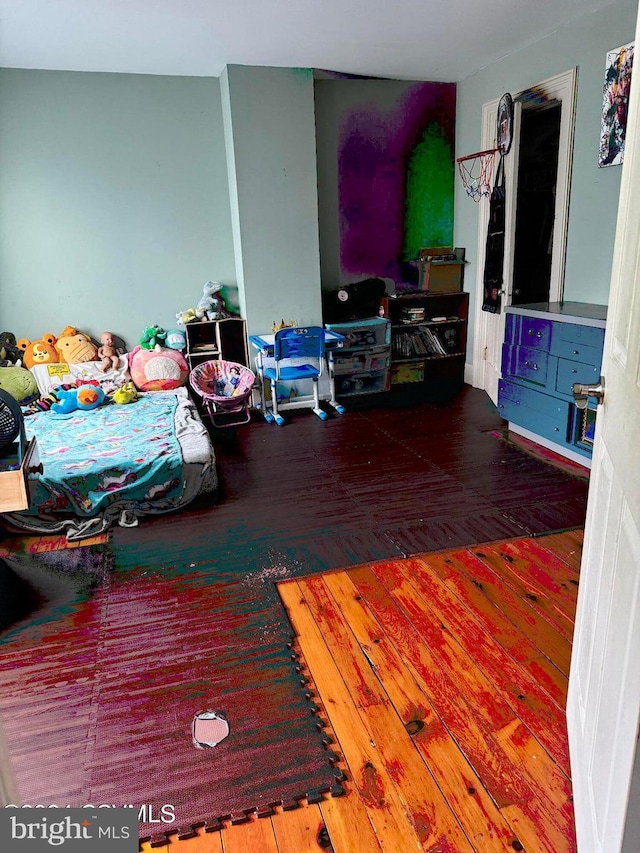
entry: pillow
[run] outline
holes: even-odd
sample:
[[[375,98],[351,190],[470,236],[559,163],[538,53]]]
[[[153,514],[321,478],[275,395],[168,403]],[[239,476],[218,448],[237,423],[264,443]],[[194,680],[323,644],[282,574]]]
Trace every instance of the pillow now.
[[[119,357],[119,362],[117,368],[112,368],[103,372],[98,361],[91,361],[72,364],[67,363],[35,365],[30,369],[36,380],[41,396],[45,396],[61,384],[75,384],[78,380],[85,381],[97,381],[105,393],[109,394],[130,380],[127,357],[124,355]]]
[[[171,390],[185,384],[188,373],[187,363],[183,355],[178,351],[157,346],[152,350],[147,350],[137,346],[129,355],[129,368],[134,384],[139,391]]]

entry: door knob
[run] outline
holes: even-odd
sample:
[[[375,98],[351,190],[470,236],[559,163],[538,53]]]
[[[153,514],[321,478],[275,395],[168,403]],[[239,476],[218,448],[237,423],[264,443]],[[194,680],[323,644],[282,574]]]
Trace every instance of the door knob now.
[[[605,388],[604,377],[601,377],[597,385],[587,385],[579,383],[573,384],[572,392],[578,409],[586,409],[589,396],[596,397],[598,404],[602,403]]]

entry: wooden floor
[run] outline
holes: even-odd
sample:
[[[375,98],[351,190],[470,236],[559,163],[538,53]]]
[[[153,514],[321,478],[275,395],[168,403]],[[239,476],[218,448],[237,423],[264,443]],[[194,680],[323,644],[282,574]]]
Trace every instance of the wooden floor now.
[[[329,849],[337,853],[428,851],[459,853],[524,850],[534,853],[563,853],[576,850],[575,843],[564,711],[583,531],[574,531],[463,548],[289,580],[278,585],[298,637],[302,665],[344,762],[347,795],[167,845],[179,853],[300,853]]]

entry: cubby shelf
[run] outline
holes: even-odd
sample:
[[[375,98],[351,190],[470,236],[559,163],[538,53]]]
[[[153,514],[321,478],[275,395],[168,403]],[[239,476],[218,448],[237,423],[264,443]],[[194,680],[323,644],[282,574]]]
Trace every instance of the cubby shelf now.
[[[397,292],[383,300],[383,310],[391,323],[391,390],[394,396],[406,398],[408,403],[414,399],[440,400],[452,397],[463,387],[467,337],[469,295],[465,292],[436,293],[421,291]]]

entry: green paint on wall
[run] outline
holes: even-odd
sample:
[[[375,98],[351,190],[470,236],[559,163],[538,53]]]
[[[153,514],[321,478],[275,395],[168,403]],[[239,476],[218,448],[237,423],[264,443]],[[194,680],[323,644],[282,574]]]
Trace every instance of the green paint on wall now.
[[[408,260],[416,259],[420,248],[427,246],[453,246],[453,220],[454,164],[451,148],[438,124],[432,121],[425,131],[421,140],[411,153],[407,170],[403,259]]]

